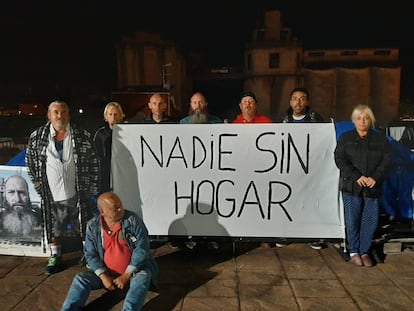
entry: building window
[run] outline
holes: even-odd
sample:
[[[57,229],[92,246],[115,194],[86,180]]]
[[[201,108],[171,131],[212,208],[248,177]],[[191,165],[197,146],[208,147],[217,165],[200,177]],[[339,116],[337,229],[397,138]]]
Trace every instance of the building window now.
[[[340,55],[343,56],[354,56],[358,55],[358,51],[354,50],[344,50],[346,51],[341,51]]]
[[[308,55],[310,57],[321,57],[325,56],[325,52],[323,51],[316,51],[312,52],[309,52]]]
[[[252,57],[250,53],[247,55],[247,70],[250,71],[252,70]]]
[[[281,30],[280,36],[281,40],[285,40],[286,41],[291,39],[291,30],[287,28],[285,28]]]
[[[375,50],[374,53],[374,55],[377,55],[388,56],[392,53],[391,52],[390,50]]]
[[[280,66],[280,57],[279,53],[271,53],[269,56],[269,68],[273,69],[275,68],[279,68]]]
[[[256,33],[257,38],[255,39],[258,41],[264,41],[265,39],[265,29],[258,29]]]

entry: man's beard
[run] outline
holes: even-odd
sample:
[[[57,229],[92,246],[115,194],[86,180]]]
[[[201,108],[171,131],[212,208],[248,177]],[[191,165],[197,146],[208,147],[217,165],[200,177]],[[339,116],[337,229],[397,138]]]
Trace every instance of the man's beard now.
[[[9,232],[14,234],[28,236],[32,229],[36,224],[36,222],[33,215],[28,214],[20,213],[13,212],[4,216],[3,223],[4,229],[5,229]]]
[[[198,112],[190,111],[189,122],[191,124],[203,124],[208,123],[208,113],[205,109],[204,111]]]

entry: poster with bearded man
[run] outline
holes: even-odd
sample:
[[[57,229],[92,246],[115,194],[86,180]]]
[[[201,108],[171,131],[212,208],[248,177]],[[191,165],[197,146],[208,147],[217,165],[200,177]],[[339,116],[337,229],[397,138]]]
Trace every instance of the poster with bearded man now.
[[[0,254],[23,255],[36,255],[43,248],[44,242],[43,221],[40,196],[39,198],[28,175],[26,167],[6,166],[0,166]]]

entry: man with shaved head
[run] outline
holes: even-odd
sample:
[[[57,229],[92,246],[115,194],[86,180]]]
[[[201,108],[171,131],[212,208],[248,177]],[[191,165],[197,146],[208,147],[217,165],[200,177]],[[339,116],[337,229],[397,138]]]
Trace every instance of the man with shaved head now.
[[[151,124],[166,124],[177,123],[170,120],[167,116],[167,106],[168,108],[167,102],[165,98],[162,94],[156,93],[150,97],[148,104],[148,107],[151,111],[150,115],[146,117],[140,122],[138,123]]]
[[[98,197],[97,205],[100,213],[87,223],[85,247],[84,252],[89,271],[81,272],[75,276],[61,310],[80,310],[85,306],[91,291],[103,288],[109,291],[119,291],[125,295],[123,310],[141,310],[148,291],[151,285],[156,286],[158,267],[151,253],[147,228],[141,219],[133,212],[124,208],[120,199],[115,193],[105,192]]]

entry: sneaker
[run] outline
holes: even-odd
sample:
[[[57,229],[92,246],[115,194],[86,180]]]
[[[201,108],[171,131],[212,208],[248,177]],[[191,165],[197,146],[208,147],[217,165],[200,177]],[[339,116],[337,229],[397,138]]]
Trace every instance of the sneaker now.
[[[48,261],[47,265],[45,269],[45,274],[48,275],[54,274],[60,270],[61,260],[59,256],[55,254],[56,255],[54,255],[48,259]]]
[[[309,245],[312,249],[319,250],[323,248],[323,243],[321,242],[311,242],[313,243],[309,243]]]
[[[184,245],[188,248],[186,249],[192,250],[196,247],[197,243],[194,241],[188,241],[184,243],[186,244]]]
[[[289,243],[284,242],[276,242],[275,245],[276,247],[281,248],[285,247],[290,244],[287,244]]]

